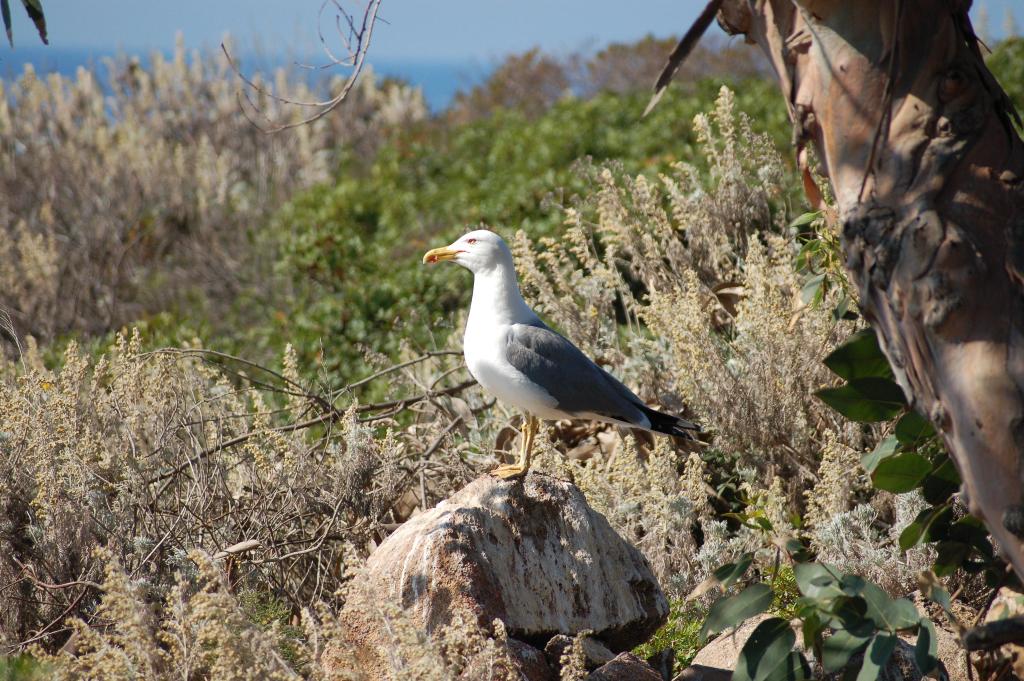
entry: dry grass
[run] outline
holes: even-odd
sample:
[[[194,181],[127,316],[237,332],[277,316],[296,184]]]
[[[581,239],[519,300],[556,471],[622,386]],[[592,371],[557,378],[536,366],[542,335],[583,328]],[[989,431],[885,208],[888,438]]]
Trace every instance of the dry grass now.
[[[463,384],[462,359],[444,354],[417,359],[388,373],[392,395],[415,401],[360,406],[358,386],[331,395],[301,381],[294,354],[285,349],[280,368],[266,368],[192,349],[145,352],[138,336],[121,338],[98,360],[85,359],[72,344],[57,371],[44,368],[34,347],[0,370],[0,587],[11,606],[0,612],[0,643],[7,652],[36,644],[60,678],[287,678],[324,676],[321,653],[340,631],[331,614],[367,553],[417,507],[432,505],[487,467],[508,447],[514,415]],[[659,180],[624,176],[614,168],[590,168],[594,191],[577,205],[564,208],[565,239],[534,244],[521,233],[513,243],[525,292],[541,313],[653,404],[697,418],[709,432],[711,446],[700,451],[603,428],[559,424],[541,441],[537,467],[575,478],[592,504],[645,553],[673,597],[683,595],[721,563],[752,550],[764,570],[776,558],[775,540],[793,533],[790,513],[805,513],[815,547],[843,570],[890,577],[884,587],[902,591],[914,566],[900,555],[856,477],[841,474],[872,441],[872,433],[853,428],[816,401],[810,392],[831,380],[819,359],[852,329],[823,310],[800,307],[781,195],[783,163],[722,92],[713,113],[696,121],[708,171],[682,164]],[[395,632],[389,648],[394,679],[451,679],[480,663],[497,674],[509,671],[501,643],[466,624],[429,640],[399,613],[383,603],[375,614]],[[8,247],[26,250],[3,275],[17,277],[39,251],[39,273],[68,257],[59,219],[48,224],[38,196],[11,209],[30,227]],[[29,299],[54,330],[94,314],[83,301],[56,310],[71,281],[58,274],[56,289]],[[771,520],[773,531],[731,530],[714,514],[724,477],[750,513]],[[281,601],[285,612],[271,627],[257,626],[237,595],[249,589]],[[109,134],[108,160],[126,173],[154,161],[124,148],[95,120],[93,135]],[[131,220],[109,222],[97,211],[82,233],[124,245]],[[218,195],[200,172],[192,191],[212,192],[203,205],[216,212],[231,204],[231,190]],[[47,102],[61,89],[31,85],[32,96]],[[187,80],[192,70],[178,61],[160,68]],[[250,548],[215,560],[209,557],[245,541]],[[900,519],[913,509],[912,499],[895,500]],[[856,536],[836,530],[837,517],[856,528]],[[204,148],[155,154],[166,161]],[[302,160],[281,149],[282,168]],[[350,666],[338,678],[359,678]]]
[[[342,560],[365,557],[370,542],[380,540],[385,524],[402,520],[418,504],[422,473],[427,470],[434,502],[464,482],[473,471],[456,456],[435,449],[428,462],[423,453],[458,414],[449,395],[435,394],[404,412],[405,426],[398,430],[395,407],[354,404],[339,410],[298,383],[285,359],[282,372],[259,371],[233,363],[212,364],[209,354],[189,351],[142,352],[140,338],[122,339],[96,362],[86,361],[72,344],[58,372],[45,369],[31,348],[20,371],[8,364],[0,388],[0,497],[4,504],[0,525],[0,583],[12,604],[0,613],[0,641],[8,646],[30,640],[53,642],[66,636],[65,618],[90,613],[106,566],[95,552],[101,546],[149,598],[165,598],[181,577],[197,573],[189,551],[216,553],[246,540],[258,547],[225,562],[233,586],[258,588],[283,598],[294,613],[329,597],[345,581]],[[410,396],[420,389],[414,372],[394,377]],[[433,359],[434,378],[447,371],[448,355]]]
[[[100,334],[156,312],[210,300],[212,318],[243,290],[260,292],[270,285],[274,258],[257,230],[269,214],[297,190],[329,179],[341,160],[338,154],[346,146],[367,155],[385,138],[386,129],[425,117],[426,109],[420,91],[393,83],[381,85],[368,73],[338,112],[314,124],[271,137],[259,131],[241,114],[236,96],[237,84],[222,55],[187,55],[180,41],[172,59],[154,52],[149,68],[127,58],[107,62],[109,92],[104,92],[94,72],[81,68],[74,79],[54,74],[42,79],[29,66],[8,91],[0,85],[0,222],[5,237],[0,242],[0,308],[9,309],[19,331],[45,341],[65,333]],[[313,96],[302,86],[291,85],[285,71],[273,76],[280,91],[304,100]],[[302,113],[270,101],[260,103],[267,114],[282,119]]]

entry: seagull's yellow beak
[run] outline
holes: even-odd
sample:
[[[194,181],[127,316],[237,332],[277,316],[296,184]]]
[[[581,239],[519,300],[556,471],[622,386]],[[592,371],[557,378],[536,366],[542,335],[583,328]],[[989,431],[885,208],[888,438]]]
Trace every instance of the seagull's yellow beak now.
[[[449,247],[443,247],[429,250],[423,257],[423,264],[432,264],[444,261],[454,260],[458,253],[463,252]]]

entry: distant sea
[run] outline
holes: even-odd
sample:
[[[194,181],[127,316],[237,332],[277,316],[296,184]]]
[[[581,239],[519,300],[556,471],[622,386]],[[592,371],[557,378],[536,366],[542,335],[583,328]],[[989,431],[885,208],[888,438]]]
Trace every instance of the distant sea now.
[[[442,61],[426,59],[373,59],[371,54],[368,60],[376,74],[380,76],[399,78],[422,88],[426,100],[432,111],[440,111],[446,108],[459,90],[466,90],[485,79],[494,66],[474,60]],[[116,50],[35,46],[19,46],[12,50],[7,45],[0,45],[0,78],[6,81],[15,79],[21,74],[25,63],[31,63],[38,74],[58,73],[72,77],[80,66],[94,67],[100,70],[101,81],[105,77],[102,66],[104,58],[127,54]],[[287,58],[270,58],[263,55],[244,57],[240,59],[247,74],[256,71],[267,72],[294,64],[296,60]],[[307,73],[310,80],[320,77],[329,78],[328,72],[296,70],[297,73]],[[144,64],[152,51],[141,54],[134,51],[129,54],[140,56]],[[318,56],[302,63],[321,64],[324,57]],[[333,69],[344,76],[344,69]],[[162,51],[169,58],[174,53]]]

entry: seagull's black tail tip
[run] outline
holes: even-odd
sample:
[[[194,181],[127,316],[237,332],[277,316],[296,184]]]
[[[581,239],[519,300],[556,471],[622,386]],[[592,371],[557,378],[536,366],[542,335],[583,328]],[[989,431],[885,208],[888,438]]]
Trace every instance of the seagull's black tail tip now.
[[[651,430],[657,432],[682,438],[697,442],[703,441],[698,437],[702,432],[698,424],[640,405],[641,410],[651,423]]]

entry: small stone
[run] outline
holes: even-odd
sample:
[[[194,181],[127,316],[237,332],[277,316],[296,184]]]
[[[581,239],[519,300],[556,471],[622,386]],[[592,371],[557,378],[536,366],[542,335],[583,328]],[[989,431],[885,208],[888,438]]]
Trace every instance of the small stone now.
[[[675,658],[675,651],[671,648],[666,648],[648,657],[646,661],[653,668],[657,671],[664,681],[671,681]]]
[[[732,677],[732,670],[705,666],[701,665],[691,665],[678,674],[672,681],[730,681]]]
[[[585,662],[585,666],[588,671],[593,670],[605,664],[614,658],[615,654],[597,640],[591,637],[583,637],[583,651]],[[560,669],[563,656],[572,648],[573,638],[566,635],[560,634],[551,638],[545,647],[544,652],[549,664],[556,669]]]
[[[631,653],[622,653],[587,676],[587,681],[663,681],[662,676],[651,666]]]
[[[514,639],[508,639],[506,647],[518,676],[519,681],[558,681],[558,675],[548,664],[543,652],[524,642]],[[491,666],[493,662],[489,655],[484,655],[471,661],[459,677],[460,681],[476,681],[493,677]]]

